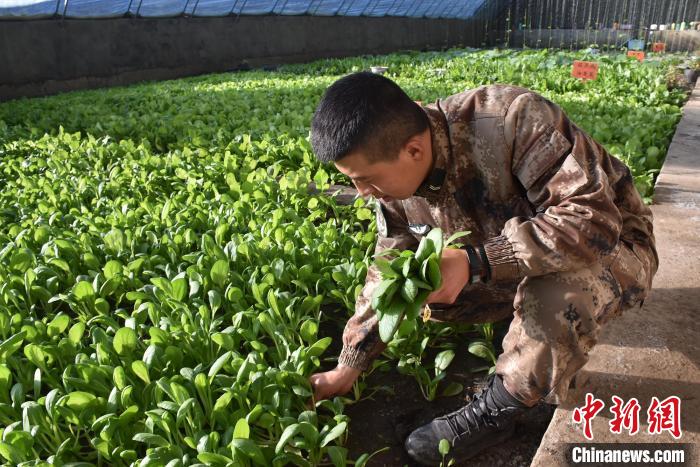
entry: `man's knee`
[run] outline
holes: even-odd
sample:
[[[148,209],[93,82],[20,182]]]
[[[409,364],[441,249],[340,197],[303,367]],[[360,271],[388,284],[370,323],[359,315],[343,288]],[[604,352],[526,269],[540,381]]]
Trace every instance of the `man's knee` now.
[[[593,338],[604,315],[615,313],[619,305],[619,299],[614,278],[608,269],[597,263],[591,268],[574,271],[554,273],[536,277],[530,277],[523,280],[518,288],[514,304],[517,313],[522,319],[522,325],[528,333],[540,336],[542,340],[552,342],[561,342],[563,334],[575,333],[579,335],[592,334]]]

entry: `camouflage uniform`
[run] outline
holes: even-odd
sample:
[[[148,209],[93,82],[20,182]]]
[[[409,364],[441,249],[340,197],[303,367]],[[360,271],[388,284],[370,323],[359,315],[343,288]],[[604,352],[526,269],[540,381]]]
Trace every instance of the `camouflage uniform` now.
[[[431,320],[488,323],[514,315],[495,369],[510,392],[529,405],[541,400],[557,403],[564,399],[571,377],[584,365],[602,324],[611,316],[641,303],[649,291],[658,263],[652,228],[652,215],[636,190],[629,169],[568,119],[558,106],[529,90],[511,86],[496,85],[477,88],[423,107],[430,121],[434,162],[430,175],[411,199],[382,202],[378,211],[378,252],[388,248],[415,249],[419,241],[433,226],[442,228],[446,237],[457,231],[472,231],[465,243],[484,246],[493,278],[486,284],[467,285],[454,304],[430,304]],[[369,304],[380,274],[370,267],[361,296],[357,299],[355,314],[346,324],[339,363],[364,370],[386,348],[378,336],[377,319]]]

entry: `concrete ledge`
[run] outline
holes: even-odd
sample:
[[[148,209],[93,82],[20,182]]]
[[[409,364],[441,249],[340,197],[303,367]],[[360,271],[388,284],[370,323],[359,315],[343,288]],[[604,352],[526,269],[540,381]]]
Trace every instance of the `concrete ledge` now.
[[[700,442],[700,371],[698,367],[700,358],[700,224],[700,81],[685,107],[656,186],[655,205],[653,206],[655,234],[660,263],[651,294],[642,309],[629,310],[603,328],[598,344],[591,353],[590,360],[577,376],[575,384],[566,403],[558,407],[531,465],[546,467],[567,465],[567,443],[586,443],[580,426],[572,423],[573,408],[584,406],[585,394],[589,392],[607,404],[593,421],[593,443],[684,443],[696,445]],[[682,437],[676,441],[668,432],[652,435],[648,433],[647,412],[652,396],[661,400],[673,395],[681,399],[681,419]],[[609,410],[614,394],[626,401],[635,396],[640,402],[639,434],[611,434],[608,424],[613,415]]]

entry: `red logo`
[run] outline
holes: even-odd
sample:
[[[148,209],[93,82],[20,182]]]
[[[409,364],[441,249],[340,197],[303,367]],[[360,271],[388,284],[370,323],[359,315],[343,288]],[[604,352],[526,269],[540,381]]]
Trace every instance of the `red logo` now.
[[[592,420],[605,406],[604,402],[594,397],[591,393],[586,393],[586,404],[581,408],[575,408],[572,416],[575,423],[583,423],[584,436],[591,441],[593,439],[591,425]]]
[[[680,423],[680,416],[681,400],[676,396],[671,396],[660,402],[657,397],[652,397],[651,404],[647,412],[649,426],[647,431],[651,434],[659,434],[664,431],[668,431],[675,439],[679,439],[682,433]]]
[[[661,401],[656,397],[652,397],[647,413],[648,429],[648,434],[660,434],[665,431],[669,432],[676,440],[682,436],[680,409],[681,411],[681,399],[676,396],[671,396]],[[614,434],[620,434],[626,429],[630,435],[636,435],[639,431],[639,418],[641,407],[638,399],[632,398],[626,402],[620,397],[613,395],[611,399],[613,403],[609,410],[614,415],[609,424],[609,431]],[[592,393],[586,393],[585,404],[581,407],[575,408],[572,414],[572,419],[574,423],[583,425],[583,435],[589,440],[593,440],[592,421],[605,407],[605,403],[601,400],[594,397]]]
[[[635,435],[639,430],[639,419],[640,405],[637,399],[633,398],[623,405],[623,400],[616,396],[612,396],[613,404],[610,410],[614,415],[614,417],[609,423],[611,433],[620,434],[623,428],[624,429],[628,430],[630,435]]]

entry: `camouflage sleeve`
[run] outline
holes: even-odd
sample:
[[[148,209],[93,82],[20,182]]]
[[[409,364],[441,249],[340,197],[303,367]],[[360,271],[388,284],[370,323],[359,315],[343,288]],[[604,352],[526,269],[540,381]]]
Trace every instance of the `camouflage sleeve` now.
[[[502,280],[541,275],[552,272],[579,269],[594,262],[612,250],[618,241],[622,225],[621,215],[614,202],[614,194],[604,170],[605,150],[571,122],[558,106],[534,93],[526,93],[517,97],[510,106],[504,118],[504,136],[511,150],[511,171],[524,188],[535,213],[531,218],[517,217],[506,222],[500,236],[487,240],[484,245],[491,270],[491,279]]]
[[[355,312],[346,325],[343,335],[343,347],[337,363],[366,371],[371,363],[386,347],[379,337],[377,317],[370,305],[373,292],[381,280],[379,271],[372,265],[368,270],[364,286],[361,293],[356,301]],[[380,202],[377,211],[377,219],[378,237],[375,253],[390,249],[415,249],[418,244],[417,239],[410,234],[404,209],[401,201],[393,200],[388,203]]]

